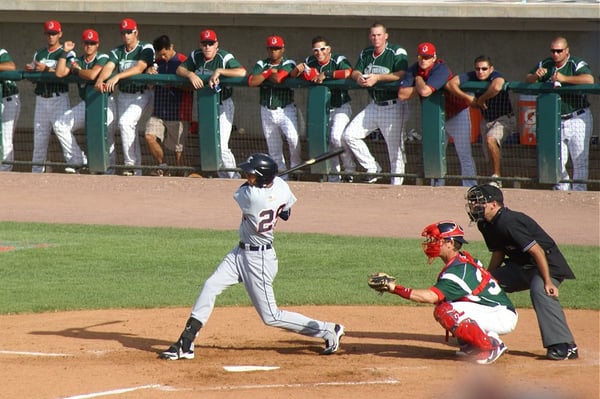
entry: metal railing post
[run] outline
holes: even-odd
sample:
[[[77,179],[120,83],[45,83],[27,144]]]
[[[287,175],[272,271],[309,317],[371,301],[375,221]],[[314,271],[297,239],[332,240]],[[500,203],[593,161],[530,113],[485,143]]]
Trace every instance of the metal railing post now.
[[[328,87],[319,85],[308,88],[307,104],[307,123],[308,155],[309,158],[315,157],[323,153],[328,151],[328,135],[331,91]],[[330,161],[324,161],[311,166],[311,172],[315,174],[327,174],[330,169]]]
[[[559,182],[561,178],[561,154],[560,150],[561,130],[560,118],[561,102],[560,96],[556,93],[542,93],[537,98],[536,111],[537,115],[536,120],[537,124],[536,128],[537,148],[537,157],[538,179],[540,183],[548,183],[555,184]]]
[[[107,121],[108,94],[97,91],[91,86],[87,86],[85,102],[86,106],[85,117],[85,125],[87,149],[88,166],[90,173],[106,173],[109,165],[108,143],[107,130],[108,132]],[[117,123],[116,119],[113,123]]]
[[[445,124],[444,119],[445,115],[444,108],[444,97],[442,91],[437,91],[428,97],[422,99],[422,144],[424,175],[425,178],[443,178],[446,174],[447,170],[446,157],[446,145]]]

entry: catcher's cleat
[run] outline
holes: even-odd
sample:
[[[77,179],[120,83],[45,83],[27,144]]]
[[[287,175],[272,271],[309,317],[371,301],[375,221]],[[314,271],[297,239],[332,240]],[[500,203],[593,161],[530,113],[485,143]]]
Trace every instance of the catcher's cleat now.
[[[189,360],[194,359],[194,344],[192,343],[188,351],[182,351],[181,340],[172,345],[165,351],[159,354],[159,358],[167,360],[174,360],[187,359]]]
[[[455,352],[456,356],[461,357],[470,357],[475,355],[478,353],[478,349],[475,347],[469,344],[465,343],[466,344],[461,344],[459,350]]]
[[[505,352],[508,350],[507,346],[501,341],[490,336],[490,340],[494,343],[494,348],[488,351],[484,351],[479,354],[475,356],[475,361],[479,364],[485,365],[493,363]]]
[[[329,355],[334,353],[338,351],[341,339],[345,332],[344,329],[344,325],[336,324],[333,332],[334,338],[331,340],[327,339],[325,340],[326,346],[325,350],[322,353],[322,355]]]
[[[547,351],[546,358],[553,360],[572,360],[578,358],[578,348],[574,343],[570,344],[562,343],[564,344],[558,344],[550,346]]]

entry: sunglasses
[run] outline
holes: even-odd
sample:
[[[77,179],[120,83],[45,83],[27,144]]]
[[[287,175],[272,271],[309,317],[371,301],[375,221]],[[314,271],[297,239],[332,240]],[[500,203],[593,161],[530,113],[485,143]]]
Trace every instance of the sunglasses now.
[[[135,30],[125,30],[121,31],[122,36],[123,35],[126,34],[131,34],[137,31]]]
[[[212,41],[205,41],[200,43],[202,47],[203,46],[208,47],[214,46],[216,42]]]
[[[475,67],[474,69],[477,71],[486,71],[490,68],[488,67]]]
[[[318,48],[313,48],[312,51],[315,52],[323,52],[327,50],[327,49],[331,47],[330,46],[326,46]]]
[[[98,42],[90,41],[84,41],[84,43],[82,44],[86,45],[93,46],[98,44]]]
[[[565,50],[563,49],[550,49],[551,54],[552,53],[556,53],[559,54],[563,52]]]

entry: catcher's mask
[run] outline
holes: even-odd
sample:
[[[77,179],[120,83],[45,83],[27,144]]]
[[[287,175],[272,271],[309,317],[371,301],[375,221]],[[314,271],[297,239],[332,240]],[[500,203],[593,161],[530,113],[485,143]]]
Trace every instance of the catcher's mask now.
[[[269,185],[274,179],[278,172],[278,168],[276,163],[269,155],[262,153],[254,153],[247,160],[238,166],[245,172],[256,176],[256,186],[261,188]]]
[[[465,195],[467,202],[465,206],[466,211],[471,221],[474,222],[484,219],[484,211],[485,213],[484,204],[495,201],[503,207],[503,195],[501,190],[494,185],[488,184],[481,184],[483,185],[474,186],[469,189]]]
[[[426,226],[421,235],[426,238],[422,245],[424,253],[428,256],[428,263],[432,263],[433,259],[440,255],[441,247],[443,241],[454,241],[458,242],[462,245],[468,243],[464,238],[464,231],[461,226],[452,221],[442,221]]]

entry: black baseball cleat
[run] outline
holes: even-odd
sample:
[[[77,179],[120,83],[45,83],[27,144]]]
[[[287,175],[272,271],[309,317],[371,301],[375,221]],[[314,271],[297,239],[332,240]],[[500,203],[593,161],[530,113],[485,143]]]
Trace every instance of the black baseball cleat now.
[[[552,345],[547,348],[547,352],[546,357],[552,360],[572,360],[578,358],[578,349],[575,343],[562,343],[558,344]]]
[[[188,360],[194,359],[194,347],[193,342],[189,349],[185,351],[182,349],[181,340],[172,345],[165,351],[159,354],[159,359],[171,360],[189,359]]]

